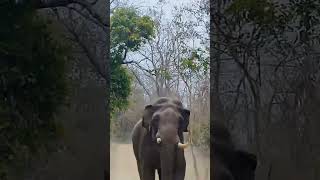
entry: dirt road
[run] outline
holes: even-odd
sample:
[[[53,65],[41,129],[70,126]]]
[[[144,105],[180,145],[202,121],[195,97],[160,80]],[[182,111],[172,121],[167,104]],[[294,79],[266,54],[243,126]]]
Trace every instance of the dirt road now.
[[[130,144],[125,144],[111,143],[111,149],[110,153],[111,160],[110,164],[111,176],[110,174],[112,180],[139,180],[139,176],[138,174],[136,162],[133,152],[132,145]],[[199,177],[198,180],[209,180],[210,176],[209,171],[210,164],[209,155],[201,152],[195,148],[193,148],[196,160]],[[187,164],[185,180],[197,180],[195,171],[194,167],[194,163],[190,147],[188,147],[185,152],[186,160]],[[158,178],[156,175],[156,180],[158,180]]]

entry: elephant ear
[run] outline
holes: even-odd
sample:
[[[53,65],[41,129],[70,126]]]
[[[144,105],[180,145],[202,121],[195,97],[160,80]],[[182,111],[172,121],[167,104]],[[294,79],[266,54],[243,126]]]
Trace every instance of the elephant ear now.
[[[180,123],[180,128],[181,128],[183,132],[188,132],[189,119],[190,115],[190,110],[182,108],[183,109],[180,109],[181,114],[183,118],[183,119]]]
[[[149,128],[150,123],[153,115],[156,111],[157,110],[161,107],[157,105],[147,105],[144,110],[142,120],[142,126],[146,128]]]

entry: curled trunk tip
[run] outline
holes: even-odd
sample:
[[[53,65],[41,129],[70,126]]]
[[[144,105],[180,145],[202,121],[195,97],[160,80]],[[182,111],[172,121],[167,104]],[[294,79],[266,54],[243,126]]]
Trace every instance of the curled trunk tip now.
[[[183,143],[179,142],[178,145],[179,148],[184,149],[188,147],[188,143]]]

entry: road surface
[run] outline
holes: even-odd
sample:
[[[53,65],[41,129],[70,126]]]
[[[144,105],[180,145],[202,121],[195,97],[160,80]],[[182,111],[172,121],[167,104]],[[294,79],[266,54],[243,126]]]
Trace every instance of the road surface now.
[[[139,180],[139,177],[135,158],[133,152],[132,144],[127,144],[111,143],[110,155],[111,159],[110,166],[111,173],[110,175],[112,180]],[[195,148],[193,148],[197,166],[199,176],[198,180],[209,180],[210,176],[209,171],[210,163],[209,154],[205,154],[201,152]],[[185,180],[197,180],[194,166],[194,162],[191,151],[190,146],[185,151],[186,160],[187,164]],[[158,180],[158,178],[156,175],[156,180]]]

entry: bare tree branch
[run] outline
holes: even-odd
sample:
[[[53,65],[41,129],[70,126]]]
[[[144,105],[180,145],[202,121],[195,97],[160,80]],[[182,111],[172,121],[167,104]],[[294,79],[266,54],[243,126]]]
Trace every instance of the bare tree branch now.
[[[86,0],[37,0],[36,2],[36,6],[38,9],[49,8],[56,8],[63,7],[67,8],[71,5],[78,5],[80,6],[88,12],[92,17],[92,18],[96,19],[99,23],[98,25],[108,27],[108,24],[106,24],[102,17],[96,11],[93,7],[97,2],[97,0],[96,0],[92,2],[91,3]],[[76,11],[79,12],[81,11]],[[82,12],[81,14],[83,14]]]
[[[149,97],[150,99],[151,97],[151,95],[149,91],[144,84],[140,79],[138,75],[136,73],[136,71],[135,73],[132,69],[131,71],[135,77],[141,87],[142,87]]]
[[[77,32],[66,23],[64,21],[59,14],[58,11],[55,11],[55,13],[57,17],[68,31],[72,36],[75,41],[82,49],[83,51],[86,55],[91,63],[100,75],[106,80],[108,80],[108,76],[106,70],[105,65],[102,60],[99,64],[98,60],[102,58],[98,58],[95,53],[92,52],[87,46],[84,41]]]

